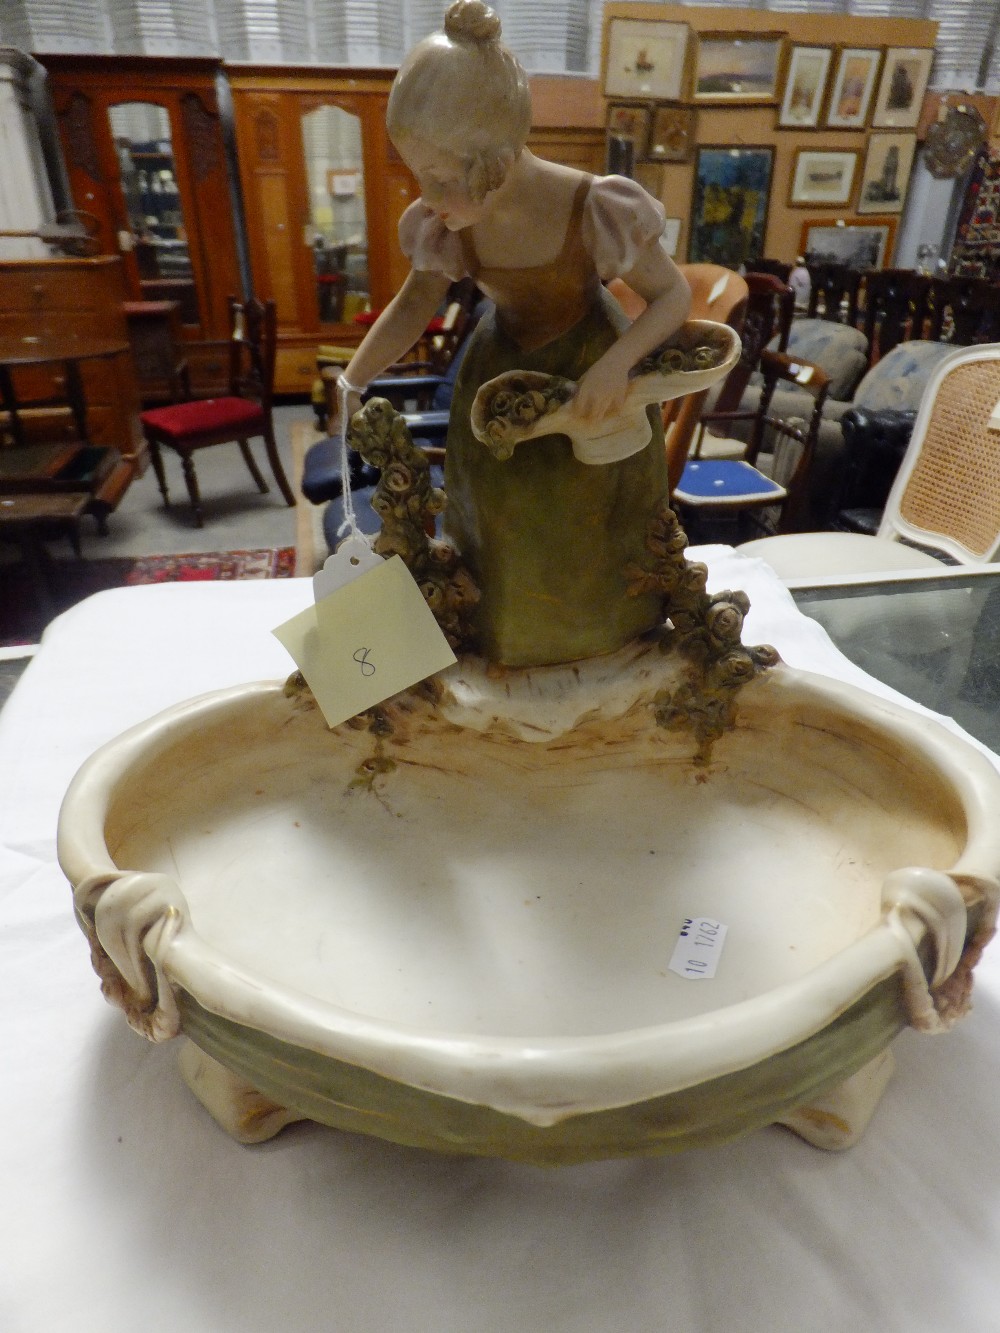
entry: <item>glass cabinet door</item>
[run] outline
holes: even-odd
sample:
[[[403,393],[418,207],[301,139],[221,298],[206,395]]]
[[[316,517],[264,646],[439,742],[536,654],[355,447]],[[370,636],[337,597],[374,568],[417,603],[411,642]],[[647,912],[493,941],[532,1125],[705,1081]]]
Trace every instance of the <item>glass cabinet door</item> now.
[[[176,172],[170,118],[167,109],[159,104],[135,101],[113,104],[108,111],[131,240],[130,245],[137,262],[142,299],[149,301],[177,300],[182,324],[199,325],[199,304]]]
[[[371,309],[361,119],[337,105],[323,105],[306,112],[301,119],[308,194],[308,237],[312,252],[320,324],[350,323],[355,316]]]

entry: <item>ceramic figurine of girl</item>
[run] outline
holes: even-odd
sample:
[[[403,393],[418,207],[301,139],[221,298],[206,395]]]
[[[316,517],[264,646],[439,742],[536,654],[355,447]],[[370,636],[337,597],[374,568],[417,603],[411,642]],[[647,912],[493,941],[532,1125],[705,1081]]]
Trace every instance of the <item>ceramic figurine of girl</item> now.
[[[400,219],[400,242],[413,267],[402,288],[374,325],[344,373],[350,385],[364,386],[409,349],[421,335],[452,281],[470,275],[496,306],[474,332],[455,388],[446,451],[447,530],[481,587],[478,628],[483,655],[505,665],[522,666],[573,660],[615,650],[660,622],[663,601],[654,594],[628,595],[625,567],[642,555],[648,519],[669,494],[659,412],[649,409],[654,435],[647,448],[617,463],[595,466],[576,461],[567,435],[546,436],[521,446],[506,462],[495,459],[470,431],[470,409],[478,386],[506,370],[533,370],[579,381],[573,410],[593,421],[620,407],[631,368],[684,322],[691,297],[686,283],[660,243],[665,211],[635,183],[620,177],[599,178],[536,158],[525,146],[532,114],[525,70],[500,40],[500,19],[481,0],[457,0],[446,13],[445,30],[422,41],[404,60],[388,100],[388,135],[420,184],[422,197]],[[621,276],[648,304],[631,325],[601,282]]]

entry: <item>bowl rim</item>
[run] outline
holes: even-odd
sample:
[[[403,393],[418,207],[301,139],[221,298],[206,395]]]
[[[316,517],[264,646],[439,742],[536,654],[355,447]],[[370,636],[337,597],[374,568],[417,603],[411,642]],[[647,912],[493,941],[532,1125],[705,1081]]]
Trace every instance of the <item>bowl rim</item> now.
[[[542,1125],[569,1115],[627,1105],[697,1085],[758,1063],[814,1034],[888,976],[920,967],[915,951],[934,929],[929,914],[902,917],[893,906],[872,929],[813,970],[751,998],[692,1017],[608,1033],[540,1038],[497,1036],[423,1029],[360,1014],[257,976],[202,939],[186,915],[166,937],[161,931],[156,967],[170,986],[180,987],[210,1012],[284,1041],[434,1093],[503,1110]],[[849,684],[781,665],[746,687],[739,706],[790,709],[819,704],[860,718],[875,731],[913,748],[953,788],[969,830],[958,860],[937,878],[955,877],[972,885],[995,881],[1000,867],[1000,775],[984,754],[935,719]],[[77,772],[63,800],[58,827],[58,861],[75,889],[129,873],[114,864],[102,834],[108,806],[132,764],[153,757],[212,720],[214,724],[283,696],[283,682],[259,681],[211,692],[167,708],[103,745]],[[958,926],[965,941],[965,911]],[[937,956],[946,945],[935,939]]]

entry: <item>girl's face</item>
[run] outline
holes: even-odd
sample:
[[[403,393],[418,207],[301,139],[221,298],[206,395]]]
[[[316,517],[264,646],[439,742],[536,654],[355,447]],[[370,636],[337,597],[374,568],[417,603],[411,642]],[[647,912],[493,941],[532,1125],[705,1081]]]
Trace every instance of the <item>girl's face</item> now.
[[[484,201],[475,201],[469,193],[467,163],[462,158],[415,135],[408,135],[399,139],[395,146],[417,180],[424,203],[436,213],[449,231],[457,231],[478,222],[485,213]]]

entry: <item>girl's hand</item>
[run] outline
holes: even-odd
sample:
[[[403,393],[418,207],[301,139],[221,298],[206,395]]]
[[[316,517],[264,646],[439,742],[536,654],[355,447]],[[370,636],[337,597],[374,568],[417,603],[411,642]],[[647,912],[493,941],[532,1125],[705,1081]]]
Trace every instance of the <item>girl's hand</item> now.
[[[578,387],[570,406],[572,414],[592,422],[600,420],[621,411],[628,389],[627,369],[622,369],[613,363],[609,364],[606,356],[589,368],[578,383]]]

